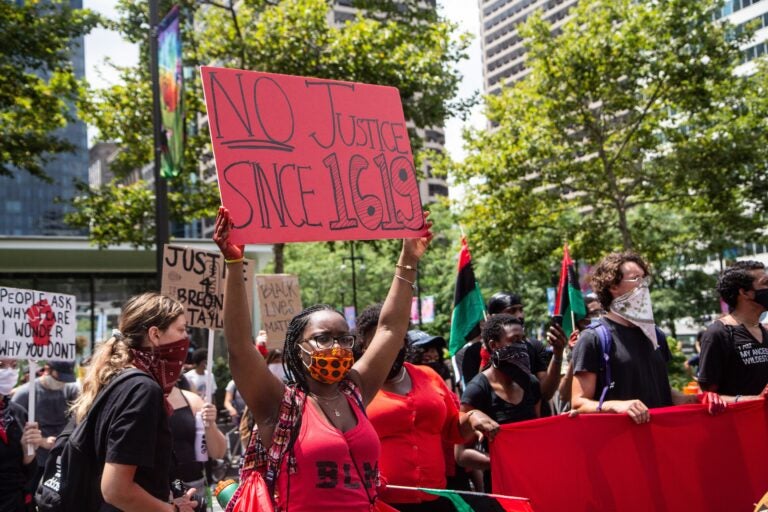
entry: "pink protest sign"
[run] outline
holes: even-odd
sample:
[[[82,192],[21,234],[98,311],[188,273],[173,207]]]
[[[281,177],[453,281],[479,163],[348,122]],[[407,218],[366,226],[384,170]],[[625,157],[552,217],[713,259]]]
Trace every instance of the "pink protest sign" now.
[[[222,203],[231,211],[235,228],[232,236],[234,243],[268,243],[335,240],[355,240],[416,237],[425,234],[419,189],[399,93],[396,88],[355,83],[202,66],[201,70]]]

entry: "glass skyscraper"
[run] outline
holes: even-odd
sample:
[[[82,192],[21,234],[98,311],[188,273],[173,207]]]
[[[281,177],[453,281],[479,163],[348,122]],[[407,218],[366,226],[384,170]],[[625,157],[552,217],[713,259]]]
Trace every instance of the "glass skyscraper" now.
[[[88,165],[87,132],[85,123],[77,119],[58,132],[75,147],[73,152],[59,154],[46,165],[45,172],[53,179],[50,184],[30,175],[26,171],[18,170],[10,177],[0,177],[0,188],[3,200],[0,204],[0,236],[20,236],[35,235],[54,236],[87,234],[80,230],[74,229],[64,224],[64,214],[71,209],[70,200],[75,194],[75,179],[88,183]],[[71,53],[74,72],[78,79],[83,79],[85,72],[84,42],[82,37],[73,41]],[[69,0],[72,8],[82,8],[82,0]]]

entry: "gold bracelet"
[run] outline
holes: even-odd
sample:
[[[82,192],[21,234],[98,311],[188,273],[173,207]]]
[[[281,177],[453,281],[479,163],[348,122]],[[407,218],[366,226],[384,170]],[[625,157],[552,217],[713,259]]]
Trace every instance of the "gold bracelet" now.
[[[244,257],[240,257],[242,258],[230,260],[226,259],[225,258],[225,263],[228,264],[239,263],[244,261]]]
[[[403,281],[409,284],[414,291],[415,289],[415,282],[410,281],[403,277],[397,274],[394,274],[394,277]]]
[[[408,265],[404,265],[397,263],[396,266],[396,268],[407,270],[410,270],[416,272],[417,270],[418,269],[414,266]]]

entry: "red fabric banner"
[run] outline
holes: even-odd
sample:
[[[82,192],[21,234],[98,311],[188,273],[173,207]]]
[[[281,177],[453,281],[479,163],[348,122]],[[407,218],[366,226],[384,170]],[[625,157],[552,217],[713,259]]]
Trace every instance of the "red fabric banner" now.
[[[398,90],[392,87],[202,66],[201,71],[222,204],[229,209],[234,223],[232,243],[267,243],[336,240],[364,240],[423,236],[426,232],[408,132]]]
[[[491,446],[491,468],[494,493],[528,497],[535,512],[622,511],[751,511],[768,490],[768,405],[762,400],[729,405],[723,414],[711,417],[702,404],[653,409],[649,424],[636,425],[625,415],[602,414],[584,415],[573,418],[562,416],[504,425]]]

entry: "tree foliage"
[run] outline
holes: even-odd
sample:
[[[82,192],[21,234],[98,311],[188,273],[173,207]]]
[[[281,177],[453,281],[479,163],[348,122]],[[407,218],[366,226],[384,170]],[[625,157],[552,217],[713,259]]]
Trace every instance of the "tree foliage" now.
[[[0,133],[0,175],[9,175],[22,170],[42,179],[50,180],[43,167],[57,153],[71,151],[74,147],[55,132],[72,120],[72,106],[81,94],[81,87],[75,76],[70,56],[72,46],[77,40],[98,25],[100,17],[88,10],[71,8],[68,1],[53,0],[49,1],[0,2],[0,18],[2,22],[0,33]]]
[[[652,260],[661,260],[655,253],[666,249],[645,244],[647,220],[641,209],[658,205],[689,223],[675,242],[694,243],[704,226],[738,227],[736,235],[753,234],[763,221],[745,208],[745,179],[765,166],[761,153],[765,134],[764,113],[743,93],[753,79],[732,74],[740,56],[738,48],[749,34],[738,35],[713,17],[715,3],[706,1],[664,0],[652,2],[588,0],[578,3],[559,35],[541,17],[533,16],[522,29],[528,45],[529,76],[488,100],[488,114],[495,127],[469,134],[470,157],[452,169],[458,180],[470,187],[466,213],[488,248],[508,248],[516,237],[572,242],[577,251],[593,259],[610,248],[644,248]]]
[[[451,101],[456,94],[460,78],[453,66],[464,56],[467,40],[452,41],[453,26],[432,13],[425,12],[419,23],[408,22],[402,15],[382,16],[393,8],[388,0],[366,0],[364,4],[375,9],[337,27],[329,22],[329,0],[303,0],[219,2],[204,0],[182,2],[184,58],[189,71],[185,76],[185,102],[189,124],[182,182],[186,187],[184,196],[196,204],[206,205],[197,218],[212,215],[219,199],[216,187],[206,187],[203,180],[189,178],[199,176],[201,159],[210,158],[210,143],[207,126],[198,130],[197,120],[205,113],[196,65],[213,63],[243,69],[390,85],[400,89],[405,115],[418,127],[441,125],[448,116],[467,107],[464,103]],[[99,140],[119,142],[121,150],[115,165],[118,177],[153,160],[150,83],[146,58],[142,57],[138,69],[122,69],[122,82],[106,90],[92,91],[83,107],[85,118],[99,129]],[[129,41],[144,43],[148,28],[147,0],[121,0],[118,7],[123,16],[115,25]],[[117,213],[135,207],[140,201],[121,204],[110,190],[111,184],[78,199],[80,207],[107,212],[114,221],[136,217]],[[93,231],[91,238],[101,245],[120,242],[136,234],[129,222],[105,238]],[[143,240],[133,239],[134,243],[149,247],[153,241],[152,229],[142,233]],[[68,217],[75,225],[82,226],[89,219],[83,215]],[[171,180],[169,190],[174,191],[180,184]],[[171,2],[160,2],[163,13]],[[405,3],[414,9],[418,2]],[[172,215],[176,206],[170,205]]]

